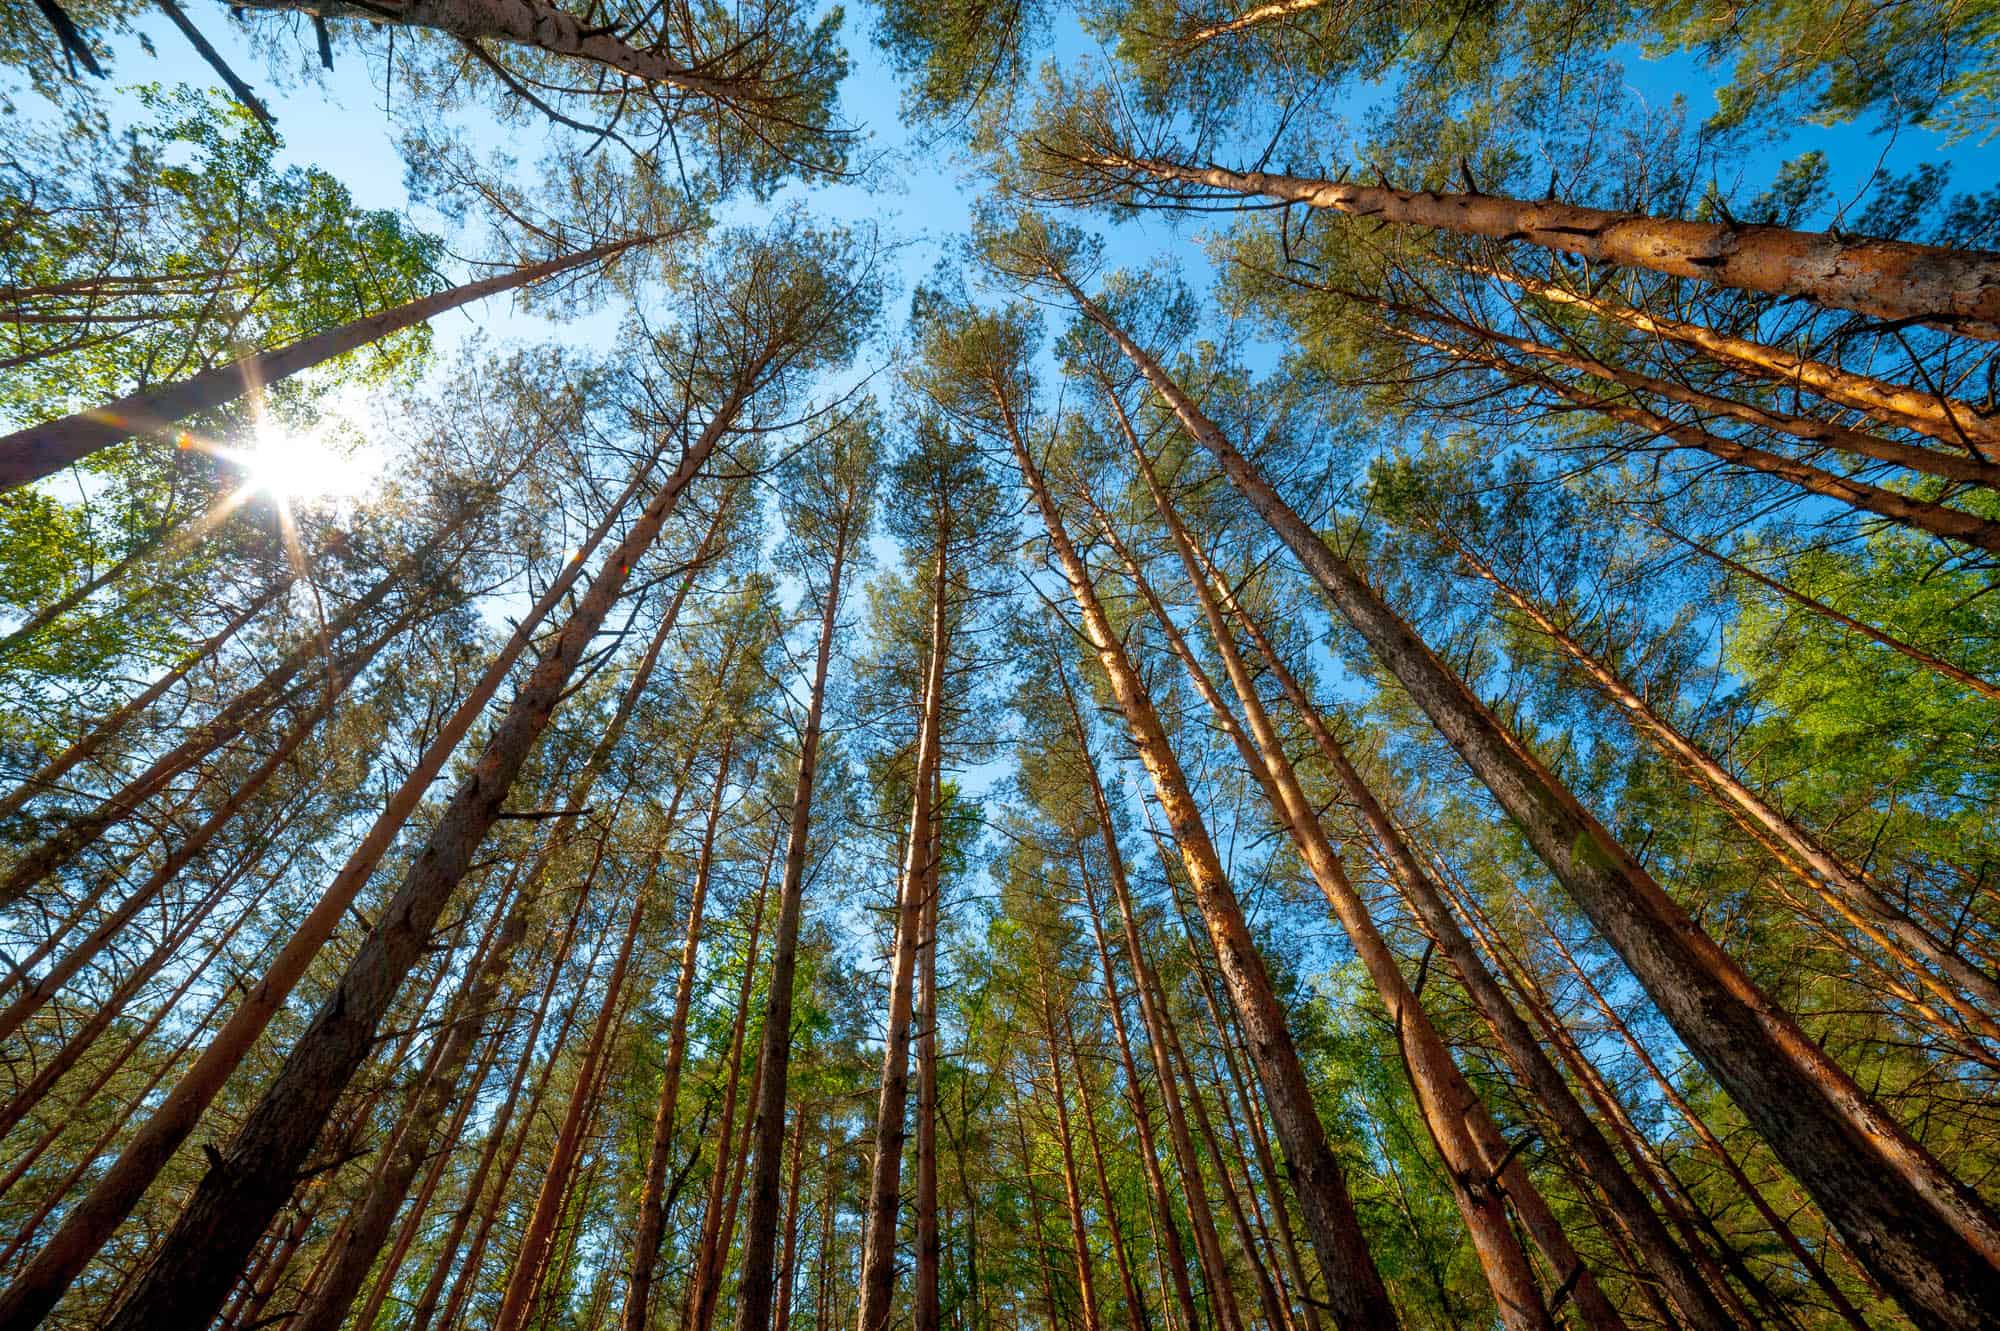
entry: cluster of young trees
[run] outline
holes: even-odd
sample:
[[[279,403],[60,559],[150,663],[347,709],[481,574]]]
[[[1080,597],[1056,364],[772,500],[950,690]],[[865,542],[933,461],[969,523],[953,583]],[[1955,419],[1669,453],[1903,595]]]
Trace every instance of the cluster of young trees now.
[[[258,4],[237,15],[266,44],[305,23],[321,61],[408,33],[390,76],[422,117],[469,101],[550,137],[537,180],[424,122],[407,136],[412,182],[491,257],[461,273],[442,239],[279,157],[278,121],[183,9],[165,6],[231,91],[144,90],[142,126],[113,135],[91,94],[137,8],[0,4],[0,62],[58,106],[0,162],[0,1325],[822,1331],[1298,1331],[1982,1327],[2000,1320],[2000,928],[1994,559],[2000,548],[2000,191],[1958,193],[1933,161],[1847,181],[1823,153],[1771,154],[1802,115],[1963,142],[1990,125],[1992,6],[1412,5],[1381,1],[878,4],[868,18],[929,146],[952,138],[988,189],[970,233],[905,289],[885,239],[814,217],[812,184],[867,171],[835,96],[852,56],[840,12],[801,5]],[[619,308],[615,344],[434,350],[437,315],[517,296],[555,315]],[[284,467],[306,436],[373,431],[393,461],[362,499],[321,504]],[[1715,116],[1644,105],[1606,53],[1632,41],[1715,75]],[[1233,215],[1204,233],[1213,280],[1129,250],[1148,213]],[[336,392],[379,408],[368,425],[327,417]]]

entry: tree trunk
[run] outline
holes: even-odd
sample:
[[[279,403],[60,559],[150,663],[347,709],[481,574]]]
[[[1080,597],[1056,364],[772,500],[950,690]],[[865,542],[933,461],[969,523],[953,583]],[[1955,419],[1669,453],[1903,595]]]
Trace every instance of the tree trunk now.
[[[1074,285],[1068,287],[1082,310],[1112,337],[1309,573],[1519,825],[1524,835],[1627,964],[1688,1044],[1812,1195],[1868,1267],[1919,1324],[1939,1330],[1976,1327],[2000,1309],[2000,1224],[1975,1194],[1951,1177],[1753,982],[1382,600],[1354,568],[1322,541],[1165,373]]]
[[[1082,761],[1091,788],[1115,902],[1120,915],[1127,957],[1134,971],[1134,982],[1174,1154],[1184,1182],[1184,1192],[1199,1263],[1209,1288],[1213,1314],[1221,1331],[1243,1331],[1244,1324],[1227,1270],[1173,1068],[1163,1017],[1156,996],[1157,990],[1138,931],[1137,918],[1109,804],[1092,759],[1080,712],[1065,674],[1061,683]],[[1173,1248],[1178,1249],[1164,1181],[1153,1153],[1148,1152],[1158,1205]],[[1185,1262],[1175,1267],[1178,1288],[1185,1287]],[[1189,1294],[1189,1328],[1197,1327]],[[1109,986],[1109,999],[1115,1003],[1115,986]],[[1131,1082],[1136,1096],[1139,1085],[1135,1077]]]
[[[1767,225],[1687,221],[1545,201],[1537,202],[1472,193],[1434,193],[1258,171],[1239,172],[1160,159],[1102,153],[1077,159],[1086,166],[1121,174],[1135,183],[1149,181],[1265,197],[1397,224],[1419,226],[1507,243],[1522,242],[1616,266],[1642,268],[1709,285],[1804,299],[1892,322],[1919,321],[1973,338],[2000,339],[2000,255],[1979,251],[1802,231]]]
[[[1691,539],[1661,527],[1670,537],[1717,564],[1789,599],[1810,611],[1878,644],[1889,648],[1945,678],[1972,689],[1990,700],[2000,702],[2000,686],[1844,613],[1750,566],[1737,561]]]
[[[1472,1123],[1485,1109],[1459,1072],[1350,882],[1300,784],[1197,563],[1188,538],[1114,396],[1113,401],[1137,467],[1197,595],[1213,641],[1250,725],[1247,735],[1109,523],[1103,527],[1185,669],[1266,798],[1272,817],[1286,829],[1371,979],[1393,1025],[1405,1070],[1493,1297],[1502,1324],[1518,1331],[1553,1331],[1553,1323],[1536,1285],[1533,1268],[1512,1229],[1497,1175],[1502,1155],[1487,1160]],[[1586,1296],[1579,1277],[1575,1282],[1594,1327],[1622,1327],[1622,1321],[1599,1296]],[[1570,1284],[1574,1253],[1555,1267]]]
[[[1557,1127],[1653,1275],[1674,1300],[1687,1324],[1697,1331],[1724,1331],[1736,1324],[1677,1245],[1530,1030],[1472,944],[1441,893],[1260,626],[1204,555],[1203,571],[1224,606],[1232,612],[1336,776],[1350,804],[1378,846],[1401,897],[1452,966],[1481,1015],[1495,1031],[1511,1067]]]
[[[1385,312],[1418,319],[1454,330],[1480,342],[1495,345],[1637,392],[1644,392],[1696,410],[1702,416],[1725,417],[1747,425],[1791,436],[1804,442],[1937,477],[1991,489],[2000,488],[2000,466],[1980,459],[1901,443],[1827,421],[1795,415],[1702,391],[1678,381],[1620,368],[1588,355],[1502,332],[1449,314],[1445,311],[1416,307],[1344,290],[1340,296]],[[1397,337],[1408,337],[1409,331],[1385,322],[1380,326]]]
[[[1104,1150],[1098,1127],[1095,1102],[1090,1085],[1090,1075],[1077,1042],[1072,1009],[1065,1006],[1063,1013],[1064,1034],[1075,1073],[1082,1108],[1085,1139],[1090,1151],[1103,1221],[1109,1237],[1126,1307],[1124,1324],[1129,1331],[1147,1331],[1149,1316],[1132,1269],[1109,1179]]]
[[[925,895],[934,889],[936,865],[931,862],[932,772],[939,766],[946,658],[947,558],[945,543],[939,540],[933,559],[929,649],[914,767],[912,812],[899,891],[896,931],[893,945],[882,1080],[875,1119],[875,1147],[867,1200],[857,1328],[861,1331],[887,1331],[892,1311],[902,1158],[905,1143],[915,962],[922,931]]]
[[[1828,401],[1866,413],[1883,422],[1966,448],[1977,457],[1990,461],[2000,452],[2000,420],[1968,403],[1933,392],[1920,391],[1746,339],[1575,292],[1512,269],[1479,270],[1552,302],[1584,308],[1600,318],[1697,349],[1740,373],[1812,393]]]
[[[36,796],[54,792],[58,780],[97,752],[135,717],[148,709],[202,662],[212,658],[253,619],[291,588],[291,578],[278,578],[215,633],[139,693],[91,727],[89,731],[25,779],[0,802],[0,821],[11,817]]]
[[[1441,525],[1430,529],[1465,565],[1581,669],[1601,694],[1614,703],[1668,761],[1730,811],[1817,895],[1869,935],[1987,1041],[2000,1042],[2000,985],[1935,937],[1906,912],[1895,907],[1881,889],[1764,800],[1650,704],[1605,662],[1592,654],[1541,606],[1500,575],[1486,560]],[[1958,985],[1957,990],[1919,962],[1926,962]]]
[[[478,761],[466,774],[422,850],[337,985],[290,1053],[277,1080],[247,1117],[218,1167],[211,1167],[139,1282],[112,1316],[110,1331],[134,1331],[152,1324],[198,1322],[212,1315],[260,1231],[293,1191],[297,1172],[316,1139],[327,1108],[366,1056],[378,1023],[501,810],[516,777],[638,560],[651,548],[664,523],[741,409],[753,376],[735,384],[710,423],[601,567],[551,650],[522,686]],[[0,1320],[30,1305],[12,1292],[0,1301]],[[36,1321],[48,1305],[40,1303],[30,1316]]]
[[[710,1331],[723,1277],[733,1218],[730,1179],[743,1155],[734,1150],[744,1052],[772,860],[777,846],[774,840],[766,860],[763,880],[759,885],[750,926],[729,1044],[725,1059],[727,1070],[720,1123],[715,1133],[715,1162],[696,1255],[690,1331]],[[745,1150],[753,1122],[745,1116]],[[750,1099],[754,1105],[759,1088],[752,1086]]]
[[[1157,1246],[1163,1256],[1166,1277],[1163,1283],[1172,1285],[1186,1331],[1196,1331],[1200,1323],[1172,1205],[1159,1158],[1159,1152],[1124,1019],[1113,962],[1105,938],[1094,889],[1086,869],[1082,874],[1085,899],[1104,978],[1105,997],[1132,1110],[1141,1165],[1151,1192],[1158,1233]],[[1101,816],[1103,806],[1092,759],[1085,748],[1080,759],[1086,766]],[[1106,838],[1116,836],[1107,824],[1102,824]],[[1143,1331],[1143,1315],[1133,1324]],[[1072,709],[1072,720],[1081,721]]]
[[[0,437],[0,492],[38,480],[133,435],[156,433],[191,415],[223,406],[248,392],[259,391],[324,362],[486,296],[523,287],[653,241],[657,237],[645,236],[605,244],[435,293],[303,338],[296,342],[199,373],[189,379],[136,392],[108,404]]]
[[[144,1194],[310,967],[447,761],[503,683],[537,627],[568,593],[585,567],[584,556],[602,540],[651,467],[641,469],[577,557],[568,563],[522,620],[479,682],[424,751],[323,895],[229,1019],[64,1222],[60,1230],[0,1298],[0,1322],[18,1313],[31,1326],[72,1282]]]
[[[693,883],[659,1096],[653,1117],[633,1249],[632,1266],[622,1318],[623,1331],[647,1331],[660,1246],[665,1226],[665,1191],[686,1050],[686,1039],[716,839],[734,746],[726,744],[720,754]]]
[[[838,524],[822,603],[818,642],[793,791],[759,1053],[760,1078],[758,1102],[753,1109],[753,1155],[736,1321],[737,1331],[767,1331],[772,1321],[771,1295],[774,1281],[790,1283],[790,1258],[774,1273],[771,1269],[779,1205],[779,1156],[782,1149],[792,1041],[792,1015],[805,874],[825,698],[852,525],[851,508]],[[624,1331],[646,1331],[628,1317]],[[788,1320],[788,1310],[780,1309],[778,1321]]]
[[[940,1331],[939,1282],[941,1251],[938,1215],[937,1109],[938,1048],[937,1043],[937,941],[941,892],[936,885],[925,895],[918,958],[917,1094],[916,1211],[915,1239],[916,1256],[912,1311],[913,1331]],[[940,876],[942,861],[942,798],[940,770],[932,767],[932,813],[928,852],[934,882]]]
[[[1037,973],[1043,1030],[1051,1077],[1051,1097],[1054,1105],[1056,1133],[1062,1167],[1065,1207],[1069,1223],[1083,1331],[1097,1331],[1100,1324],[1095,1284],[1095,1268],[1084,1213],[1070,1123],[1060,1041],[1046,983],[1048,962],[1037,958]]]
[[[1010,401],[1001,400],[1016,461],[1038,507],[1091,640],[1171,824],[1235,1006],[1257,1057],[1260,1078],[1278,1125],[1294,1183],[1328,1284],[1329,1300],[1342,1331],[1395,1327],[1397,1320],[1354,1213],[1341,1168],[1328,1143],[1308,1083],[1263,962],[1151,700],[1102,607],[1082,561],[1063,528],[1059,514],[1013,420]]]
[[[1547,374],[1529,370],[1502,357],[1388,325],[1382,327],[1403,339],[1435,348],[1459,360],[1492,370],[1519,384],[1541,387],[1570,403],[1685,448],[1707,453],[1718,460],[1781,479],[1801,490],[1883,518],[1902,527],[1975,548],[2000,553],[2000,524],[1947,505],[1912,498],[1900,492],[1854,479],[1672,419],[1630,402],[1599,396]]]

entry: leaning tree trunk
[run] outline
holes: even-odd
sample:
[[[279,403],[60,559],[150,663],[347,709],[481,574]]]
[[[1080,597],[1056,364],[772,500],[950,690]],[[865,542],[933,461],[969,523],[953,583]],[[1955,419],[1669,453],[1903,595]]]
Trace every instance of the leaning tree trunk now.
[[[674,1005],[669,1021],[665,1063],[651,1127],[632,1252],[632,1265],[622,1316],[624,1331],[645,1331],[648,1325],[661,1241],[665,1230],[667,1176],[686,1050],[686,1039],[714,858],[714,851],[734,748],[726,743],[720,753],[690,896]]]
[[[291,588],[290,576],[278,578],[215,633],[139,693],[109,713],[0,800],[0,821],[13,816],[35,796],[53,792],[62,777],[98,752],[133,719],[156,703],[201,663],[212,658],[251,621]]]
[[[1012,416],[1011,401],[1000,399],[1012,450],[1062,566],[1089,639],[1105,671],[1175,835],[1235,1007],[1257,1053],[1259,1077],[1272,1108],[1313,1244],[1327,1279],[1330,1304],[1342,1331],[1396,1327],[1397,1317],[1354,1212],[1342,1168],[1333,1154],[1267,971],[1151,699],[1102,606],[1083,561],[1068,536],[1047,487]]]
[[[1427,524],[1437,538],[1576,665],[1602,695],[1611,701],[1668,761],[1725,807],[1816,893],[1913,971],[1918,980],[1984,1039],[2000,1045],[2000,985],[1895,905],[1878,886],[1752,790],[1713,755],[1660,712],[1607,663],[1593,654],[1544,608],[1503,577],[1483,557],[1441,525]],[[1927,963],[1959,986],[1955,988],[1919,962]]]
[[[1132,1112],[1140,1162],[1150,1191],[1161,1254],[1168,1273],[1162,1283],[1173,1288],[1184,1327],[1199,1327],[1199,1318],[1169,1194],[1162,1169],[1151,1120],[1130,1043],[1116,983],[1116,974],[1104,934],[1094,888],[1083,870],[1085,898],[1104,981],[1106,1003]],[[1135,1326],[1144,1328],[1144,1301],[1137,1306]]]
[[[1627,400],[1600,396],[1547,373],[1535,371],[1499,356],[1389,325],[1381,325],[1387,331],[1410,342],[1429,346],[1465,363],[1487,368],[1522,386],[1541,387],[1572,404],[1671,442],[1673,446],[1704,452],[1724,462],[1780,479],[1807,493],[1874,514],[1910,530],[2000,554],[2000,523],[1948,505],[1914,498],[1899,491],[1865,482],[1677,420]]]
[[[214,409],[322,363],[491,294],[522,288],[535,282],[615,255],[658,238],[643,236],[605,244],[434,293],[307,337],[294,343],[204,371],[186,380],[140,391],[104,405],[0,437],[0,492],[46,477],[130,436],[158,432],[197,412]]]
[[[211,1317],[271,1216],[288,1200],[330,1107],[368,1054],[378,1025],[406,974],[422,955],[438,919],[499,814],[516,778],[635,566],[655,542],[663,525],[739,413],[761,365],[730,388],[730,395],[617,547],[610,552],[549,653],[524,683],[480,757],[462,780],[430,836],[347,968],[216,1165],[211,1167],[137,1282],[107,1323],[113,1331],[137,1331],[151,1325],[196,1324]],[[47,1310],[53,1290],[33,1304],[18,1304],[34,1322]],[[14,1313],[18,1296],[12,1292],[0,1303],[0,1320]]]
[[[1623,368],[1580,352],[1494,329],[1439,309],[1413,306],[1342,289],[1341,297],[1392,314],[1444,327],[1468,337],[1640,393],[1645,393],[1691,408],[1704,417],[1726,418],[1822,447],[1936,477],[2000,490],[2000,466],[1981,459],[1908,444],[1828,421],[1793,414],[1698,389],[1682,381]],[[1407,330],[1386,322],[1379,325],[1396,337],[1416,338]]]
[[[469,972],[467,999],[457,1020],[447,1029],[441,1058],[407,1131],[392,1150],[390,1162],[374,1176],[340,1252],[289,1331],[337,1331],[428,1152],[428,1143],[438,1121],[450,1110],[462,1069],[495,1014],[512,1000],[501,997],[515,973],[512,954],[528,936],[535,914],[536,893],[557,853],[565,843],[619,743],[652,678],[661,652],[726,520],[727,499],[719,506],[700,546],[669,601],[613,712],[569,787],[564,814],[547,833],[488,955]],[[591,867],[574,890],[579,900],[589,897],[608,847],[600,837]],[[663,822],[670,835],[685,789],[687,772],[682,772]],[[614,1006],[620,984],[612,982],[606,1006]],[[614,966],[613,975],[621,977],[629,949]],[[635,906],[632,928],[636,932],[639,906]],[[568,569],[580,568],[580,560],[571,558]]]
[[[1840,611],[1784,582],[1667,528],[1659,527],[1670,537],[1700,555],[1796,603],[1809,611],[1873,642],[1896,652],[1939,675],[1971,689],[1989,699],[2000,703],[2000,685],[1986,679]]]
[[[1435,193],[1259,171],[1239,172],[1164,159],[1100,152],[1078,155],[1079,164],[1130,180],[1261,196],[1400,225],[1412,225],[1510,243],[1522,242],[1616,266],[1642,268],[1711,285],[1802,299],[1888,321],[1929,323],[1970,337],[2000,340],[2000,254],[1734,222],[1699,222],[1545,201],[1536,202],[1474,193]]]
[[[1113,339],[1291,552],[1485,784],[1699,1058],[1811,1194],[1868,1268],[1919,1325],[1943,1331],[1982,1326],[2000,1313],[2000,1224],[1976,1194],[1948,1174],[1712,940],[1580,802],[1379,597],[1354,566],[1335,553],[1148,354],[1074,284],[1054,273],[1084,313]]]
[[[1649,1270],[1679,1307],[1681,1317],[1697,1331],[1726,1331],[1735,1324],[1627,1173],[1610,1142],[1603,1136],[1474,947],[1444,897],[1411,850],[1401,832],[1348,757],[1317,708],[1256,621],[1204,556],[1204,573],[1224,606],[1234,614],[1339,782],[1349,802],[1379,848],[1403,899],[1451,964],[1482,1017],[1493,1027],[1511,1066],[1555,1124]]]
[[[1115,396],[1111,397],[1130,452],[1188,578],[1248,724],[1247,734],[1199,663],[1133,558],[1106,522],[1105,530],[1185,669],[1262,790],[1274,818],[1286,829],[1369,975],[1390,1016],[1409,1081],[1452,1186],[1453,1195],[1505,1326],[1549,1331],[1553,1324],[1536,1285],[1532,1266],[1509,1221],[1505,1204],[1510,1195],[1525,1215],[1541,1200],[1522,1170],[1499,1187],[1510,1156],[1498,1130],[1453,1061],[1349,879],[1295,773],[1214,597],[1210,594],[1191,542]],[[1592,1327],[1622,1329],[1623,1323],[1579,1262],[1558,1226],[1529,1225],[1552,1265],[1572,1285]]]

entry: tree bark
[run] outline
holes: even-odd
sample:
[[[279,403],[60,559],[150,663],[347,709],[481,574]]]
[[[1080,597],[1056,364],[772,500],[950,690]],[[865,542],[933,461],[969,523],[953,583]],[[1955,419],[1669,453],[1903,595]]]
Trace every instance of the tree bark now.
[[[647,1331],[661,1239],[664,1233],[666,1180],[672,1147],[686,1047],[686,1037],[717,837],[733,750],[727,743],[720,754],[691,892],[673,1011],[669,1021],[666,1057],[652,1125],[633,1248],[632,1266],[622,1318],[623,1331]]]
[[[1730,570],[1879,645],[1887,647],[1947,679],[1969,688],[1991,700],[2000,702],[2000,685],[1976,675],[1948,661],[1839,611],[1777,579],[1677,533],[1661,528],[1674,539],[1697,553]]]
[[[1132,182],[1204,187],[1227,194],[1256,195],[1398,224],[1419,226],[1508,243],[1522,242],[1620,267],[1642,268],[1710,285],[1804,299],[1887,321],[1928,323],[1969,337],[2000,340],[2000,254],[1751,224],[1700,222],[1542,201],[1537,202],[1473,193],[1433,193],[1260,171],[1240,172],[1163,159],[1099,152],[1076,158],[1084,166],[1120,174]]]
[[[1224,701],[1133,559],[1106,521],[1103,527],[1184,667],[1265,796],[1273,818],[1286,829],[1366,970],[1390,1017],[1406,1073],[1491,1292],[1502,1324],[1518,1331],[1553,1331],[1553,1322],[1536,1285],[1533,1269],[1509,1222],[1497,1172],[1507,1147],[1488,1160],[1472,1124],[1485,1110],[1455,1065],[1349,880],[1293,770],[1199,568],[1185,532],[1114,398],[1137,467],[1201,604],[1214,643],[1249,723],[1249,735]],[[1566,1263],[1552,1263],[1567,1283],[1574,1283],[1594,1327],[1623,1327],[1621,1320],[1599,1294],[1584,1290],[1573,1252]],[[1509,1191],[1532,1189],[1524,1177],[1510,1181]]]
[[[1181,1312],[1183,1326],[1191,1331],[1201,1325],[1169,1194],[1159,1159],[1159,1150],[1124,1019],[1115,970],[1105,937],[1095,892],[1087,870],[1080,864],[1085,899],[1104,980],[1105,998],[1131,1106],[1141,1166],[1150,1189],[1166,1275],[1163,1284],[1171,1284]],[[1079,758],[1086,765],[1101,819],[1102,801],[1093,762],[1085,748]],[[1105,837],[1116,836],[1107,824],[1103,824]],[[1143,1331],[1143,1314],[1133,1323]],[[1072,719],[1080,724],[1080,718],[1072,711]]]
[[[1606,662],[1593,655],[1545,609],[1504,578],[1484,558],[1442,525],[1431,524],[1432,532],[1478,577],[1581,669],[1597,690],[1614,704],[1665,758],[1714,800],[1730,809],[1806,886],[1874,939],[1983,1038],[2000,1044],[2000,985],[1934,936],[1862,874],[1773,807],[1650,704]],[[1957,984],[1955,988],[1922,962]]]
[[[1134,970],[1134,982],[1174,1154],[1183,1179],[1185,1198],[1199,1263],[1209,1288],[1213,1314],[1221,1331],[1243,1331],[1243,1320],[1227,1270],[1173,1068],[1157,991],[1138,930],[1137,916],[1108,801],[1091,756],[1080,710],[1065,674],[1062,679],[1065,701],[1093,797],[1115,903],[1119,910],[1127,958]],[[1171,1248],[1179,1250],[1166,1190],[1154,1153],[1149,1152],[1152,1180]],[[1178,1291],[1186,1291],[1185,1262],[1174,1269]],[[1189,1328],[1197,1327],[1191,1292],[1187,1293]],[[1115,987],[1108,981],[1110,1001],[1116,1002]],[[1136,1096],[1139,1082],[1131,1081]]]
[[[1493,1028],[1512,1068],[1556,1126],[1652,1274],[1669,1293],[1687,1324],[1696,1331],[1724,1331],[1736,1324],[1669,1233],[1505,993],[1402,834],[1256,620],[1239,601],[1205,555],[1202,568],[1220,600],[1244,629],[1379,849],[1403,900],[1444,954],[1482,1016]]]
[[[538,626],[568,593],[585,568],[584,557],[603,539],[644,478],[643,468],[591,536],[588,546],[562,570],[524,618],[481,679],[428,746],[322,896],[229,1019],[64,1222],[60,1230],[0,1297],[0,1323],[18,1314],[31,1326],[72,1282],[152,1184],[332,936],[402,828],[474,722],[482,715]]]
[[[1866,413],[1880,421],[1962,447],[1987,462],[2000,453],[2000,420],[1964,401],[1914,389],[1692,323],[1674,320],[1640,309],[1573,292],[1512,269],[1480,269],[1494,277],[1552,302],[1583,308],[1597,316],[1650,335],[1692,347],[1742,374],[1813,393],[1828,401]]]
[[[929,648],[914,766],[912,812],[899,891],[896,932],[893,944],[882,1079],[875,1119],[875,1148],[867,1198],[857,1331],[887,1331],[892,1310],[903,1147],[905,1142],[915,965],[922,927],[926,893],[934,891],[936,865],[931,862],[932,773],[940,764],[944,680],[946,663],[947,553],[945,542],[939,541],[933,556]]]

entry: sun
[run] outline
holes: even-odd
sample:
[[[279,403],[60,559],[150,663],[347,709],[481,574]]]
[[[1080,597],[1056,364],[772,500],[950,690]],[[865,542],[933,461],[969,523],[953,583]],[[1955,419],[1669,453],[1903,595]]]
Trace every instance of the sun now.
[[[245,485],[281,503],[358,500],[366,494],[382,470],[380,451],[364,444],[346,449],[335,447],[320,430],[291,434],[267,426],[258,431],[254,445],[230,458],[243,472]]]
[[[357,429],[339,427],[345,418],[328,413],[314,428],[289,432],[268,417],[259,418],[248,446],[222,446],[204,443],[199,445],[236,469],[240,476],[239,503],[262,496],[286,511],[295,506],[350,505],[364,499],[384,470],[386,458],[381,449],[365,441]]]

